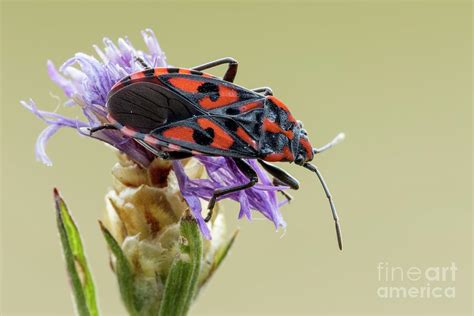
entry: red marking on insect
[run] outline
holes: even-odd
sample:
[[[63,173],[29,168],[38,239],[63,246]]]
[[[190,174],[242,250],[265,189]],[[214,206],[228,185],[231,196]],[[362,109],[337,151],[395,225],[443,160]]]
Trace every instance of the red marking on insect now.
[[[163,74],[167,74],[168,72],[168,68],[154,68],[154,76],[158,77],[159,76]]]
[[[144,72],[137,72],[133,74],[130,77],[131,80],[138,80],[144,78],[145,78],[145,76]]]
[[[235,132],[237,136],[249,145],[254,149],[257,149],[256,141],[241,127],[237,127],[239,128]]]
[[[313,153],[313,149],[310,143],[307,138],[301,137],[300,140],[300,145],[305,149],[306,153],[306,158],[307,156],[309,160],[312,160],[314,154]]]
[[[273,96],[268,96],[267,98],[270,100],[277,106],[288,114],[288,121],[295,123],[296,123],[296,120],[290,112],[287,106],[281,101],[275,97]]]
[[[276,123],[272,121],[267,118],[265,118],[263,122],[263,130],[267,132],[276,133],[281,133],[285,135],[289,140],[293,139],[294,135],[293,131],[291,130],[285,130],[280,126]]]
[[[258,101],[251,102],[241,106],[239,108],[240,113],[244,113],[258,108],[263,108],[263,104],[262,100],[258,100]]]
[[[169,79],[170,84],[174,87],[185,92],[192,93],[197,93],[198,91],[198,87],[202,85],[202,82],[192,79],[185,78],[181,77],[174,77]]]
[[[198,102],[201,106],[205,109],[209,110],[217,108],[224,106],[229,105],[238,101],[239,99],[238,95],[236,90],[227,87],[223,85],[218,85],[218,96],[214,101],[211,96],[206,96]]]
[[[172,127],[165,130],[162,134],[165,138],[173,139],[175,140],[189,142],[194,142],[193,138],[193,134],[194,130],[190,127],[186,127],[176,126],[177,127]]]
[[[285,146],[282,151],[283,152],[278,152],[272,153],[266,156],[265,159],[265,160],[273,162],[282,161],[292,161],[294,160],[294,156],[288,146]]]
[[[228,133],[222,128],[211,120],[206,118],[198,118],[197,122],[201,128],[205,130],[208,129],[212,129],[214,134],[212,144],[211,142],[210,146],[221,149],[229,149],[233,145],[234,141],[232,137],[228,135]]]

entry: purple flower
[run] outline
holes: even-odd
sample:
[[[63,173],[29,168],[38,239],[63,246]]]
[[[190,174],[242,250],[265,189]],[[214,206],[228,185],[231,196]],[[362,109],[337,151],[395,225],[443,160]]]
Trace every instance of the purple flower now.
[[[232,159],[225,157],[213,157],[199,156],[200,162],[204,165],[209,176],[209,179],[189,179],[186,175],[180,161],[174,161],[173,168],[177,177],[181,192],[191,209],[203,233],[206,237],[210,238],[209,231],[201,215],[201,205],[198,198],[209,200],[216,188],[234,186],[248,182],[248,178],[240,172]],[[274,223],[275,227],[285,227],[286,225],[279,212],[279,206],[276,196],[276,191],[286,189],[286,187],[279,187],[273,186],[271,181],[266,173],[260,168],[255,160],[249,159],[248,162],[256,171],[259,177],[260,183],[249,189],[228,194],[224,196],[232,199],[240,203],[241,208],[239,214],[239,218],[245,216],[251,220],[251,209],[257,210]]]
[[[82,136],[92,137],[80,130],[84,127],[95,127],[107,122],[106,97],[112,86],[118,81],[125,76],[142,69],[141,65],[135,61],[137,56],[153,67],[167,67],[166,58],[152,30],[148,29],[141,33],[147,47],[147,52],[135,49],[128,38],[119,38],[116,45],[109,38],[104,38],[104,47],[93,46],[99,58],[82,53],[78,53],[73,57],[69,59],[58,69],[48,60],[47,67],[49,76],[64,92],[68,99],[64,106],[79,106],[84,115],[84,120],[69,118],[56,113],[39,110],[33,100],[21,101],[22,105],[48,124],[38,137],[35,150],[37,159],[48,165],[52,164],[45,150],[47,140],[63,127],[75,128]],[[198,222],[202,232],[206,238],[211,239],[209,230],[203,219],[200,199],[209,200],[216,188],[232,186],[245,183],[247,179],[238,169],[232,159],[221,157],[213,157],[199,156],[199,160],[205,166],[209,179],[190,179],[185,173],[180,161],[173,161],[173,168],[177,176],[181,192]],[[226,195],[221,198],[230,198],[240,203],[239,219],[244,216],[251,220],[251,210],[257,210],[274,223],[276,228],[286,226],[279,211],[279,207],[286,202],[277,202],[276,191],[287,188],[274,186],[268,176],[258,165],[255,160],[248,160],[249,164],[255,169],[259,177],[259,183],[252,188]],[[110,144],[125,154],[139,165],[147,167],[154,158],[152,154],[132,139],[115,130],[102,130],[95,133],[93,137]]]

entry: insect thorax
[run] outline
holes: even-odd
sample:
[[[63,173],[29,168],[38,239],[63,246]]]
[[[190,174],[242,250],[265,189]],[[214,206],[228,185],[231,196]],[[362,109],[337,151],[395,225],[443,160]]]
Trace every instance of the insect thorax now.
[[[275,97],[271,96],[266,98],[264,108],[261,129],[261,135],[259,143],[259,151],[263,159],[269,161],[294,161],[299,145],[300,129],[296,121],[285,105]]]

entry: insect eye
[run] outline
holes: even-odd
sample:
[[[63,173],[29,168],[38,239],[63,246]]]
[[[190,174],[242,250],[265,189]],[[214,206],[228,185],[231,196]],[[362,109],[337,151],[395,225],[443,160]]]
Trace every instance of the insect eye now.
[[[304,158],[303,155],[300,154],[296,157],[295,162],[296,164],[300,165],[304,162]]]

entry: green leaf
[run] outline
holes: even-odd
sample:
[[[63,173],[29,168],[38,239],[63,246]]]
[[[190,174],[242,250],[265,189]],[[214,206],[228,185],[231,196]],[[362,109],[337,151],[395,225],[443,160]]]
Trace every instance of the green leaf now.
[[[226,257],[234,243],[235,240],[240,230],[236,229],[233,234],[231,238],[217,249],[212,265],[207,275],[204,280],[202,280],[201,284],[198,286],[201,287],[207,283],[214,273],[220,266],[223,261]]]
[[[234,243],[235,240],[239,232],[237,228],[234,232],[234,233],[230,239],[217,250],[214,261],[212,270],[211,271],[213,272],[218,269],[220,265],[226,257]]]
[[[79,232],[75,223],[57,189],[54,189],[54,195],[56,210],[58,228],[66,264],[67,271],[70,279],[77,310],[80,316],[99,316],[96,300],[94,283],[88,266]]]
[[[181,220],[180,229],[181,237],[180,251],[178,257],[173,262],[166,280],[164,291],[159,314],[161,316],[183,316],[187,314],[196,291],[201,265],[203,248],[201,233],[195,219],[188,215]]]
[[[103,224],[99,221],[100,226],[105,239],[116,260],[115,267],[115,272],[117,276],[120,291],[122,299],[130,315],[134,316],[136,315],[140,315],[139,311],[140,309],[137,305],[135,297],[134,278],[134,274],[132,270],[131,266],[127,258],[122,251],[120,246],[111,234]]]

